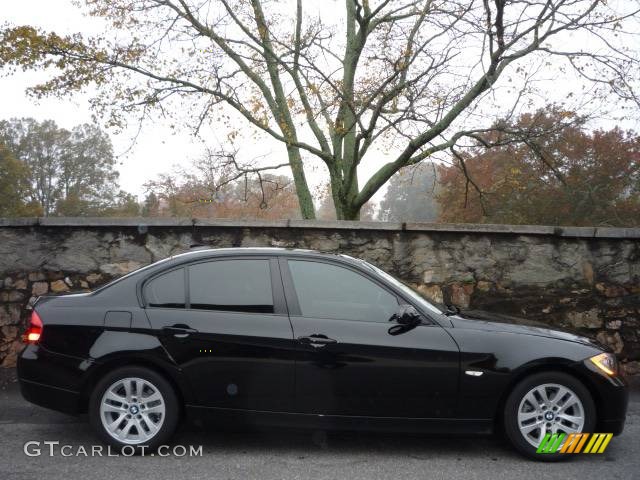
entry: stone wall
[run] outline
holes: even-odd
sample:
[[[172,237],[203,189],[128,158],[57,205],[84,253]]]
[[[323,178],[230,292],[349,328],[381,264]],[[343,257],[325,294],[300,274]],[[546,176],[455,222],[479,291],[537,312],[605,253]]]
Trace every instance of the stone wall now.
[[[134,269],[173,254],[186,251],[195,243],[212,247],[249,246],[273,246],[307,248],[348,254],[366,259],[412,283],[434,300],[540,320],[552,325],[574,327],[597,337],[615,350],[629,374],[640,373],[640,229],[623,229],[523,226],[410,224],[359,222],[256,221],[252,222],[179,219],[148,219],[29,218],[0,220],[0,365],[11,367],[21,346],[18,337],[29,315],[25,307],[31,296],[93,288]]]

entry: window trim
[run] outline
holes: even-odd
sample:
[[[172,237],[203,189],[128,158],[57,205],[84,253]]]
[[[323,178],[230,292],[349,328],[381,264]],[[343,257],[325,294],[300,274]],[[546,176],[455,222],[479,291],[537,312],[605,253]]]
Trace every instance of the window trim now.
[[[316,318],[329,321],[348,321],[362,323],[369,323],[382,324],[382,322],[377,322],[369,320],[353,320],[344,318],[340,319],[325,317],[308,317],[303,315],[299,303],[298,296],[290,269],[288,263],[290,261],[299,261],[326,264],[339,268],[344,268],[351,271],[369,281],[375,284],[391,295],[395,297],[399,305],[404,303],[408,304],[405,299],[387,285],[377,278],[366,273],[356,267],[349,264],[328,259],[314,257],[296,256],[281,256],[279,260],[289,313],[290,316],[295,316],[303,318]]]

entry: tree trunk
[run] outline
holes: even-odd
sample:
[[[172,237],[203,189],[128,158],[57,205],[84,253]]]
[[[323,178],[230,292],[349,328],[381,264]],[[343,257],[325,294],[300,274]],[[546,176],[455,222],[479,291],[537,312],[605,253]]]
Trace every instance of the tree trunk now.
[[[357,164],[358,164],[356,140],[357,124],[353,110],[354,106],[354,92],[355,74],[361,47],[365,41],[357,34],[356,9],[356,3],[352,0],[346,0],[347,21],[347,40],[343,63],[344,67],[343,82],[343,94],[342,103],[337,117],[336,126],[340,129],[338,133],[339,141],[334,143],[334,153],[336,157],[336,166],[339,171],[332,176],[332,188],[337,220],[360,220],[360,208],[354,208],[354,202],[358,194]],[[339,188],[335,189],[336,183]]]
[[[346,195],[341,192],[341,188],[345,188],[338,185],[339,180],[332,182],[332,196],[337,220],[360,220],[360,209],[353,207],[352,199],[348,192]]]
[[[360,219],[360,210],[351,208],[344,211],[343,216],[344,216],[343,220],[348,220],[359,221]]]
[[[298,148],[287,146],[288,157],[293,177],[299,204],[301,214],[303,219],[315,219],[315,211],[312,197],[306,179],[299,150]]]

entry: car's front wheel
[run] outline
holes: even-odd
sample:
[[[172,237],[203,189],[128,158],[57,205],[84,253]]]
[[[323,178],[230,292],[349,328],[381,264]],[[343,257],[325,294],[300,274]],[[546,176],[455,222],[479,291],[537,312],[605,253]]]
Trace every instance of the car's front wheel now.
[[[166,442],[173,433],[178,422],[179,408],[177,397],[170,383],[155,371],[141,367],[124,367],[111,372],[101,379],[95,387],[90,399],[89,411],[90,421],[102,439],[107,443],[119,449],[128,446],[135,448],[144,447],[154,449]]]
[[[504,419],[505,433],[515,448],[524,455],[537,460],[554,461],[569,457],[561,453],[537,453],[538,448],[548,434],[565,434],[565,441],[567,435],[573,433],[592,432],[596,422],[596,409],[590,393],[579,380],[563,372],[543,372],[527,377],[515,386],[505,404]],[[563,440],[556,450],[562,447]]]

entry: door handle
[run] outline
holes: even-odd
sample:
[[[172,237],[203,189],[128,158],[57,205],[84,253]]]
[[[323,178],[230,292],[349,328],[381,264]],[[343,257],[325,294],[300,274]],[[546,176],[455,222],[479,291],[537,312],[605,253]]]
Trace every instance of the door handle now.
[[[197,330],[191,328],[186,325],[176,324],[177,325],[163,327],[162,330],[169,334],[173,334],[174,337],[179,338],[187,338],[190,334],[197,333]]]
[[[337,340],[329,338],[325,335],[321,334],[314,334],[309,336],[304,336],[298,337],[298,342],[304,345],[310,345],[311,347],[318,348],[323,347],[329,344],[337,343]]]

